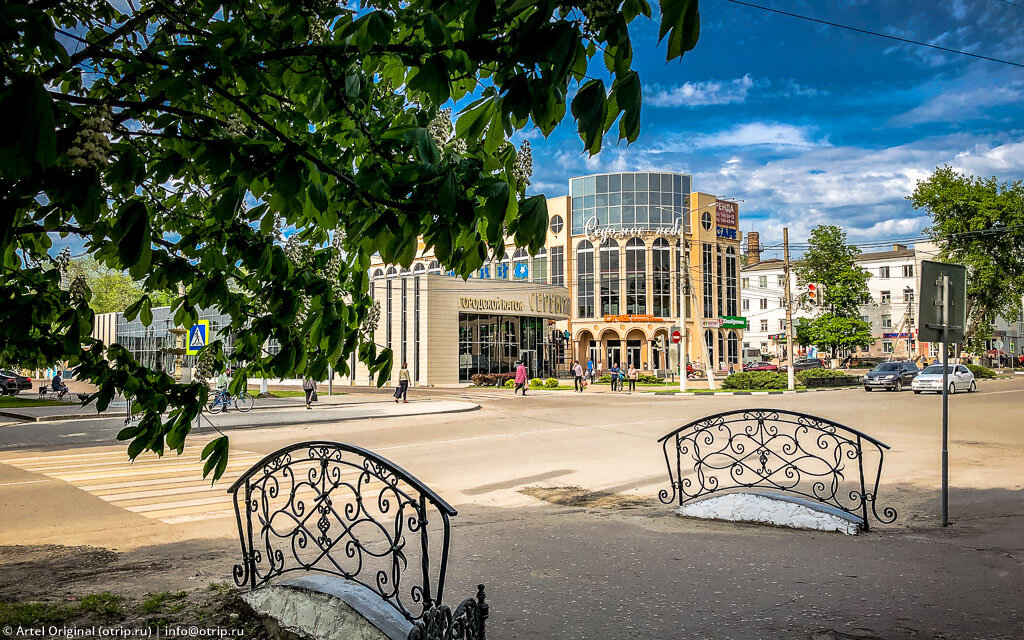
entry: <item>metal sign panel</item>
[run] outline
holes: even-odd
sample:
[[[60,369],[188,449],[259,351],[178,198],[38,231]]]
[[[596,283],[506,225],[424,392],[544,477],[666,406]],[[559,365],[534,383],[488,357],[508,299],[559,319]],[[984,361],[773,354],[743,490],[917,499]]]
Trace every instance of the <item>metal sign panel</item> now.
[[[209,344],[209,320],[200,320],[198,323],[191,326],[187,335],[186,350],[186,354],[191,355],[197,355],[201,349]]]
[[[918,334],[918,340],[925,342],[942,342],[942,325],[947,325],[947,343],[960,343],[964,340],[966,325],[966,266],[930,261],[921,261],[921,291],[919,307],[920,328]],[[943,318],[943,276],[948,277],[948,293],[949,319]]]

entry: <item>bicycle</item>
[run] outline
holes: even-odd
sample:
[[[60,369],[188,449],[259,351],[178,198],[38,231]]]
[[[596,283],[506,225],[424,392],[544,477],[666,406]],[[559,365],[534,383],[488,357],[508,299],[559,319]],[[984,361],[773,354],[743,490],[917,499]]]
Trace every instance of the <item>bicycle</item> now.
[[[254,405],[254,398],[249,393],[244,391],[234,398],[227,390],[219,390],[215,394],[207,406],[207,412],[216,414],[227,409],[233,400],[235,408],[241,412],[248,412]]]

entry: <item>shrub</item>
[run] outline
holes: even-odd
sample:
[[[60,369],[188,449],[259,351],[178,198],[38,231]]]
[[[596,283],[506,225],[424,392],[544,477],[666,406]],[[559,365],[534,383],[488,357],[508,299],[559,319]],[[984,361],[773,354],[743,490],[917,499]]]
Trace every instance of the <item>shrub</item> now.
[[[475,374],[471,376],[471,380],[475,386],[481,387],[486,386],[500,386],[504,385],[506,381],[514,379],[514,373],[499,373],[497,374]]]
[[[544,381],[544,387],[549,388],[557,388],[559,385],[559,381],[555,378],[549,378]]]
[[[664,379],[657,376],[648,374],[638,376],[638,382],[642,384],[666,384],[666,381]]]
[[[533,378],[529,381],[529,385],[531,389],[539,389],[543,387],[543,381],[538,378]]]
[[[596,379],[596,383],[603,383],[607,384],[611,382],[611,378],[610,374],[603,374]]]
[[[971,364],[967,364],[966,367],[974,374],[975,378],[982,379],[997,378],[995,371],[984,366]]]
[[[795,377],[801,382],[804,382],[809,379],[814,378],[834,378],[848,376],[843,370],[825,369],[809,369],[801,371],[795,373]]]
[[[787,388],[788,383],[786,374],[775,372],[740,372],[731,374],[722,382],[722,389],[757,390],[783,390]]]
[[[508,378],[504,383],[504,388],[510,389],[514,388],[515,384],[514,378]]]

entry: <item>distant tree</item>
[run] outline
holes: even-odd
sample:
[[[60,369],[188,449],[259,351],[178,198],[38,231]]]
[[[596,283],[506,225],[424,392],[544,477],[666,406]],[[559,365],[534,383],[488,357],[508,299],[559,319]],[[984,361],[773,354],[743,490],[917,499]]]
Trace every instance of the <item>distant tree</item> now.
[[[114,270],[101,265],[91,255],[71,260],[68,269],[68,276],[72,282],[80,277],[88,288],[89,306],[96,313],[122,312],[148,295],[153,307],[170,306],[175,300],[176,296],[170,292],[156,291],[147,292],[141,282],[132,279],[127,272]]]
[[[794,268],[799,289],[804,290],[809,283],[816,286],[816,305],[812,305],[802,296],[803,305],[816,313],[809,322],[803,324],[803,333],[797,332],[797,340],[804,346],[813,345],[829,349],[833,357],[837,357],[839,351],[858,347],[867,348],[873,341],[870,324],[861,319],[860,306],[872,302],[867,283],[871,275],[856,262],[861,251],[855,246],[848,244],[845,232],[836,225],[820,225],[811,231],[808,249]]]
[[[914,192],[907,198],[915,208],[927,210],[932,218],[932,224],[925,232],[939,246],[940,252],[934,259],[965,265],[968,270],[967,288],[968,340],[976,344],[991,334],[993,324],[998,317],[1014,318],[1019,314],[1024,288],[1024,180],[999,183],[995,177],[984,179],[962,174],[944,165],[926,179],[918,182]]]
[[[526,196],[530,149],[512,147],[510,136],[529,127],[549,136],[570,111],[586,152],[596,154],[617,122],[616,139],[632,142],[639,136],[642,81],[632,65],[631,22],[654,14],[647,0],[524,1],[368,0],[350,3],[327,0],[140,0],[136,2],[9,0],[0,4],[0,360],[40,363],[69,360],[79,376],[97,384],[96,405],[103,412],[118,391],[132,398],[144,417],[119,434],[133,458],[143,451],[181,450],[208,391],[147,370],[125,349],[92,341],[93,311],[84,287],[65,287],[49,253],[55,236],[77,238],[100,264],[142,282],[146,295],[125,310],[126,317],[152,322],[153,291],[183,291],[172,303],[172,320],[181,327],[196,320],[199,308],[215,308],[231,317],[232,349],[215,349],[214,372],[239,362],[230,389],[237,394],[251,374],[324,378],[329,367],[345,375],[353,352],[383,385],[393,356],[359,335],[371,307],[367,270],[372,255],[409,267],[421,241],[447,270],[466,277],[504,248],[506,236],[535,252],[544,243],[548,219],[543,195]],[[695,47],[699,33],[698,0],[660,0],[659,33],[670,61]],[[217,478],[227,457],[226,438],[203,453]],[[281,227],[304,246],[301,269],[281,244]],[[275,355],[262,350],[269,339],[282,346]],[[445,107],[462,107],[453,124]]]

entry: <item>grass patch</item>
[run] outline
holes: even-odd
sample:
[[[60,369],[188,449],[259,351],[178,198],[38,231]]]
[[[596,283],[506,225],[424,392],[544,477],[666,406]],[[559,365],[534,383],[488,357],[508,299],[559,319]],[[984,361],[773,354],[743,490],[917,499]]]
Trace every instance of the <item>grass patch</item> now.
[[[63,406],[74,405],[74,403],[57,400],[51,400],[35,398],[21,398],[17,396],[0,396],[0,408],[17,408],[47,406]]]
[[[101,592],[88,595],[79,600],[64,603],[29,601],[17,602],[0,601],[0,627],[9,626],[34,626],[64,622],[79,615],[90,613],[106,616],[123,618],[126,614],[124,597],[110,592]]]
[[[79,601],[78,607],[79,612],[88,612],[105,615],[110,615],[125,616],[124,600],[124,596],[107,592],[100,592],[102,593],[91,594],[84,597]]]
[[[145,601],[140,606],[141,611],[146,614],[153,614],[166,611],[175,612],[179,611],[184,607],[184,603],[180,601],[187,597],[188,593],[182,590],[177,592],[163,592],[149,595]]]

